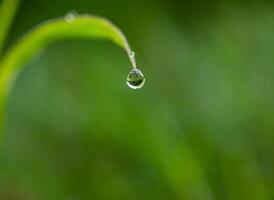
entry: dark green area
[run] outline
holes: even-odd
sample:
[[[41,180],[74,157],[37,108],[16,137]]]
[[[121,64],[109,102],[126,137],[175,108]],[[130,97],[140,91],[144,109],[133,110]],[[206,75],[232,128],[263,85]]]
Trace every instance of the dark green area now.
[[[146,77],[146,85],[138,91],[129,89],[126,84],[126,79],[131,67],[125,52],[111,43],[99,41],[66,41],[53,45],[32,60],[17,81],[9,100],[5,124],[5,134],[0,156],[0,199],[7,200],[149,200],[274,200],[274,194],[274,19],[274,4],[270,0],[260,1],[212,0],[208,1],[150,0],[127,1],[123,0],[23,0],[9,36],[7,47],[17,41],[20,36],[34,26],[44,20],[64,15],[70,10],[104,16],[110,19],[123,30],[136,54],[137,64]]]

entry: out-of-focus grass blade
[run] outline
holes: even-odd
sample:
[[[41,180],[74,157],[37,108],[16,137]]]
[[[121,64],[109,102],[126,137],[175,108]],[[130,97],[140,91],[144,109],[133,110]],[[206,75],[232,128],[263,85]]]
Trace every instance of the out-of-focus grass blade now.
[[[2,49],[3,49],[6,38],[12,22],[15,15],[20,2],[19,0],[3,0],[0,6],[0,54],[2,53]]]
[[[84,15],[68,16],[68,17],[51,20],[36,27],[28,33],[12,48],[7,53],[0,62],[0,124],[3,123],[3,113],[6,97],[16,77],[24,66],[24,64],[40,51],[49,45],[57,41],[65,39],[81,38],[86,39],[106,39],[112,41],[126,50],[130,59],[131,50],[127,41],[120,29],[104,18],[96,16],[91,16],[86,14]]]

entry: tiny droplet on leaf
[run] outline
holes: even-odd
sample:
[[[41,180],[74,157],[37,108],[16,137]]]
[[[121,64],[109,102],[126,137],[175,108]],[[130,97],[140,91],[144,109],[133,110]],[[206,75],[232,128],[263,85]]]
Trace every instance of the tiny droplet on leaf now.
[[[68,23],[72,23],[76,18],[78,14],[76,11],[72,11],[68,12],[65,16],[65,21]]]

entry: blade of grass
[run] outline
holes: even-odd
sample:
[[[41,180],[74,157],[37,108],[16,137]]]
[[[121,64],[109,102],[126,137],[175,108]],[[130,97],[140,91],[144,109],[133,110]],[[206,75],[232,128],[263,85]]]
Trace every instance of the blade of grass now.
[[[135,61],[133,56],[132,58],[132,52],[128,43],[124,35],[119,28],[106,19],[98,16],[92,16],[85,14],[86,15],[72,16],[68,19],[64,18],[60,18],[48,21],[34,28],[28,33],[13,47],[7,53],[0,62],[0,132],[3,125],[4,108],[7,97],[12,85],[20,71],[24,68],[24,64],[44,48],[53,43],[60,40],[77,38],[88,39],[105,39],[113,41],[116,44],[125,49],[134,68]]]
[[[6,38],[13,20],[16,14],[16,12],[19,6],[20,2],[19,0],[3,0],[0,6],[0,55],[1,55],[3,48],[5,44]]]

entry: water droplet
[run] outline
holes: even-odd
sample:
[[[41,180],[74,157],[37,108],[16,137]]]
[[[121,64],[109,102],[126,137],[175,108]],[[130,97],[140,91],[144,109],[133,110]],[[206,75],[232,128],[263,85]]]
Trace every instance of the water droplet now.
[[[141,71],[138,69],[136,68],[131,70],[127,77],[127,84],[130,88],[134,89],[138,89],[142,88],[145,82],[145,78]]]
[[[135,52],[132,51],[130,54],[130,57],[134,58],[135,56]]]
[[[135,52],[131,51],[129,55],[131,63],[132,63],[133,68],[136,68],[136,63],[135,56]]]
[[[76,11],[71,11],[65,15],[65,21],[68,23],[72,23],[76,18],[78,14]]]

